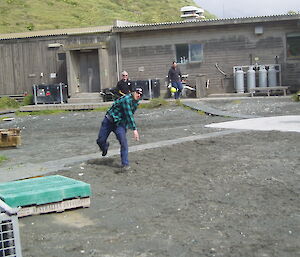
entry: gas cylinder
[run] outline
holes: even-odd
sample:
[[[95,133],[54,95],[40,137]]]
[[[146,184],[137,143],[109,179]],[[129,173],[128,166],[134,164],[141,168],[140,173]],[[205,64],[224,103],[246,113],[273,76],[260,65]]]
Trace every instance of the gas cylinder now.
[[[264,65],[260,65],[259,68],[259,87],[267,87],[267,70],[266,70]]]
[[[276,70],[274,66],[272,64],[269,68],[268,73],[268,85],[269,87],[273,87],[277,86],[277,79]]]
[[[242,67],[238,67],[236,68],[235,77],[235,82],[236,92],[239,93],[244,93],[244,73],[242,69]]]
[[[249,66],[249,68],[247,72],[247,90],[249,93],[251,88],[255,88],[256,86],[256,82],[255,73],[254,66]]]

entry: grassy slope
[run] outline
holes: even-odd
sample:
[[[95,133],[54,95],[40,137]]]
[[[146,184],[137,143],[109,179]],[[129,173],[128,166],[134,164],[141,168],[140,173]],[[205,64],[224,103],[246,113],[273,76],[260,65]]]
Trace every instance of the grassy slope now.
[[[191,0],[116,0],[0,0],[0,33],[6,33],[23,32],[33,30],[41,30],[66,28],[84,27],[106,25],[111,25],[115,19],[137,22],[149,23],[154,22],[180,21],[180,8],[186,5],[197,5]],[[207,18],[211,18],[215,16],[207,13]]]

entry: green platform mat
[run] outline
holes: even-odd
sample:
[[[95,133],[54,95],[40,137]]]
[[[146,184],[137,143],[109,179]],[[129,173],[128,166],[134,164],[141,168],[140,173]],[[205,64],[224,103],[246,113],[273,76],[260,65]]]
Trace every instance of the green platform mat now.
[[[12,207],[27,206],[34,205],[38,205],[62,201],[68,199],[76,198],[81,197],[87,197],[91,195],[91,189],[89,184],[73,179],[57,175],[52,176],[48,176],[4,183],[0,183],[0,198],[7,204]]]

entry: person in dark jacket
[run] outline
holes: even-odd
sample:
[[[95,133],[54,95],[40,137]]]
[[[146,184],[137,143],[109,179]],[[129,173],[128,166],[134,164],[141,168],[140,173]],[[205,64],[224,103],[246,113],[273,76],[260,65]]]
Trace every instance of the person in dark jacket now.
[[[133,92],[132,84],[128,77],[128,73],[125,71],[123,71],[122,74],[122,79],[119,81],[118,82],[116,86],[116,92],[119,97],[123,96],[132,92]]]
[[[133,130],[134,139],[138,141],[139,139],[139,135],[135,121],[133,116],[138,106],[142,96],[143,92],[141,88],[137,88],[130,94],[128,94],[116,100],[107,112],[102,122],[101,127],[99,131],[98,137],[96,141],[99,147],[102,152],[102,156],[106,156],[109,146],[107,139],[111,132],[114,132],[121,146],[120,150],[121,160],[121,168],[120,172],[124,172],[130,170],[129,162],[128,157],[128,145],[127,141],[126,134],[128,128]]]
[[[175,99],[179,99],[181,95],[182,90],[183,88],[181,80],[182,80],[182,75],[180,70],[177,66],[177,63],[174,61],[168,73],[168,82],[172,84],[170,85],[175,88],[176,88],[176,92],[174,93],[174,97]]]

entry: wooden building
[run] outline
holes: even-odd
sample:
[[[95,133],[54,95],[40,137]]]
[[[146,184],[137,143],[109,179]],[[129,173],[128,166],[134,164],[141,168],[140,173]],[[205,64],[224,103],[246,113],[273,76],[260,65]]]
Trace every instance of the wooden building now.
[[[159,79],[163,88],[164,82],[172,61],[177,61],[183,73],[191,76],[204,75],[208,94],[234,92],[233,67],[258,64],[278,64],[281,68],[281,83],[295,91],[300,89],[300,14],[293,15],[278,15],[274,16],[208,20],[202,20],[147,24],[134,24],[123,22],[117,22],[112,26],[19,33],[0,35],[0,95],[13,95],[27,92],[32,93],[32,84],[50,84],[63,82],[69,86],[69,95],[73,97],[81,93],[95,93],[105,88],[113,87],[116,83],[122,70],[128,71],[132,80],[138,80]]]
[[[119,61],[122,68],[128,71],[134,79],[153,78],[164,80],[172,61],[179,63],[182,73],[192,75],[202,74],[206,78],[208,94],[234,92],[233,66],[244,66],[256,64],[279,64],[281,68],[281,85],[290,86],[291,91],[300,90],[300,14],[297,15],[285,15],[215,20],[200,20],[171,23],[145,24],[113,27],[113,33],[117,34],[120,47]]]
[[[111,26],[98,27],[79,29],[70,29],[32,32],[0,35],[0,95],[9,95],[22,94],[25,92],[32,93],[32,84],[51,84],[64,83],[69,86],[69,95],[73,96],[80,93],[94,92],[98,92],[103,88],[116,82],[115,57],[115,39],[111,32]]]

